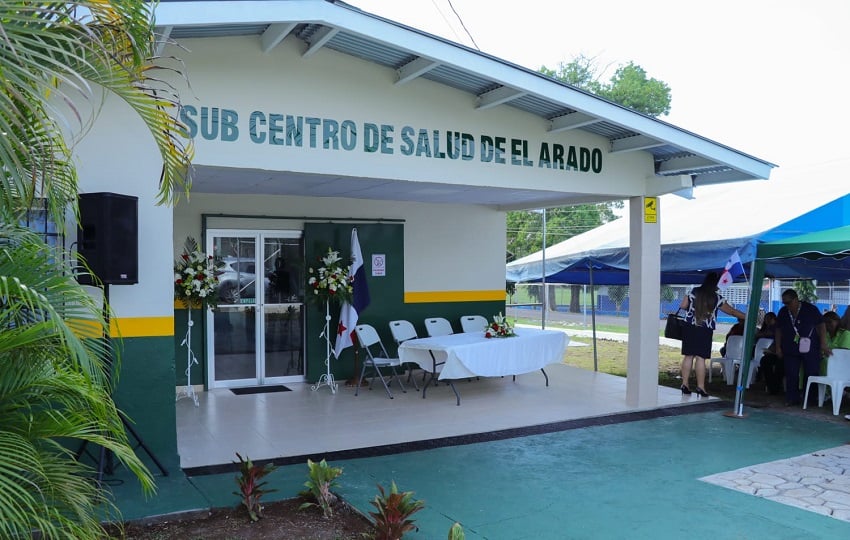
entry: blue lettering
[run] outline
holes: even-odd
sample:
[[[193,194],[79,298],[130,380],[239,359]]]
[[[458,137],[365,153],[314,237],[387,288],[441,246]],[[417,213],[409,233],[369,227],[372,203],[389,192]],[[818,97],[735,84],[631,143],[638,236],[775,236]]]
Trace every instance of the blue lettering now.
[[[474,159],[474,152],[475,148],[474,139],[472,135],[468,133],[464,133],[461,135],[462,141],[462,159],[466,161]]]
[[[284,140],[283,136],[284,130],[284,116],[281,114],[269,114],[269,145],[284,145]]]
[[[418,157],[424,155],[429,158],[432,157],[429,138],[429,135],[426,129],[420,129],[419,131],[417,144],[416,155]]]
[[[309,127],[309,134],[310,148],[317,148],[317,128],[321,123],[321,119],[313,117],[306,117],[305,121]]]
[[[494,156],[493,139],[491,136],[482,135],[481,138],[481,158],[480,158],[482,162],[491,162]]]
[[[495,137],[495,162],[502,164],[506,163],[504,156],[506,139],[503,137]]]
[[[550,155],[548,143],[544,142],[541,145],[539,154],[538,159],[538,167],[552,168],[551,160]]]
[[[201,134],[204,139],[213,140],[218,137],[219,127],[219,109],[214,107],[215,108],[201,107]]]
[[[232,142],[237,140],[239,135],[238,122],[238,114],[236,111],[228,109],[222,109],[221,114],[221,140],[225,142]]]
[[[392,149],[393,140],[392,133],[394,129],[393,126],[389,125],[382,124],[380,132],[381,134],[381,154],[393,154],[393,147]]]
[[[364,151],[372,153],[378,151],[379,141],[379,131],[377,125],[372,123],[364,123]]]
[[[349,151],[354,149],[356,145],[356,126],[354,122],[350,120],[344,120],[341,125],[341,142],[343,149]]]
[[[197,123],[194,118],[197,117],[197,110],[194,106],[188,105],[184,105],[180,110],[180,120],[186,128],[186,136],[189,138],[194,138],[197,134],[198,128]]]
[[[251,141],[258,144],[262,144],[266,138],[265,132],[258,132],[257,125],[266,125],[265,115],[259,111],[253,111],[249,118],[249,134]]]
[[[303,116],[294,117],[288,114],[286,117],[286,146],[292,146],[303,147]]]
[[[411,126],[404,126],[401,131],[402,144],[400,148],[401,155],[409,156],[413,154],[414,150],[414,143],[413,138],[415,131]]]
[[[338,137],[339,129],[339,125],[335,120],[325,119],[323,122],[323,149],[330,149],[331,144],[335,150],[339,149],[339,141]]]

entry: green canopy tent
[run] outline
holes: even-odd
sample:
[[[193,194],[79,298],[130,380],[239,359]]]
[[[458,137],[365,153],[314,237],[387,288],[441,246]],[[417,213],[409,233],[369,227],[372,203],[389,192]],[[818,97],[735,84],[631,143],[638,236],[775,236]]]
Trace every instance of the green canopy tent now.
[[[850,280],[850,225],[836,228],[823,230],[761,244],[757,245],[757,253],[751,269],[752,286],[745,333],[744,355],[736,389],[735,409],[730,416],[742,416],[744,387],[742,375],[749,372],[749,367],[752,357],[755,329],[762,289],[762,283],[766,275],[766,269],[771,262],[780,259],[788,262],[782,275],[772,275],[767,277],[814,279],[834,279],[835,274],[842,274]]]

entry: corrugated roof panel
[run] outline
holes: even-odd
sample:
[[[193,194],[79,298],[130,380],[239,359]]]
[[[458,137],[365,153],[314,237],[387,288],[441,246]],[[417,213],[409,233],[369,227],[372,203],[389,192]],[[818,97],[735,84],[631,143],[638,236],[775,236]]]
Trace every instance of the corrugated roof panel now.
[[[171,31],[170,38],[177,39],[238,36],[249,35],[258,35],[265,31],[270,26],[266,23],[261,24],[239,24],[227,25],[205,26],[188,26],[176,27]]]
[[[562,104],[553,102],[538,96],[528,94],[524,96],[508,102],[508,105],[515,107],[519,109],[548,119],[572,113],[574,110],[566,107]]]
[[[618,125],[603,121],[584,126],[580,129],[611,139],[616,139],[638,135],[638,133]]]
[[[487,78],[476,75],[448,65],[441,65],[422,75],[422,77],[451,87],[469,92],[473,94],[478,95],[498,87],[499,85]]]
[[[334,50],[376,63],[396,70],[417,57],[399,48],[392,48],[378,42],[349,33],[339,32],[326,46]]]

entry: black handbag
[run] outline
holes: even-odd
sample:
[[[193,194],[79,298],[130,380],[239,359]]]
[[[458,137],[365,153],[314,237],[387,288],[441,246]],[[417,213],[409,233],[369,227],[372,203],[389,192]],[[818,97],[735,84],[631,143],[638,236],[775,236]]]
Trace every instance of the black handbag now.
[[[681,340],[683,336],[683,328],[686,323],[685,317],[678,314],[682,311],[681,307],[677,312],[668,314],[664,334],[665,337],[671,339]]]

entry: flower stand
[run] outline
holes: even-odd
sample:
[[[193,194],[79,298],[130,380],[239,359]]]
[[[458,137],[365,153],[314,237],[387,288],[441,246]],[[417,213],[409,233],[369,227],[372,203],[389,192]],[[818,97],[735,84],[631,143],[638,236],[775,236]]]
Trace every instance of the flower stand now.
[[[336,393],[337,388],[338,386],[330,369],[331,355],[330,332],[330,321],[331,319],[329,307],[329,301],[325,301],[326,309],[325,323],[323,331],[319,337],[324,337],[326,344],[326,358],[325,362],[326,368],[326,373],[322,374],[316,384],[310,387],[314,392],[323,386],[329,387],[332,393]]]
[[[191,369],[193,365],[198,364],[198,361],[191,348],[191,334],[193,325],[191,303],[188,305],[188,311],[187,332],[180,346],[186,346],[187,352],[187,363],[185,372],[187,380],[186,391],[181,390],[176,397],[176,401],[184,397],[188,397],[192,399],[196,407],[199,406],[199,400],[197,395],[191,382]]]

